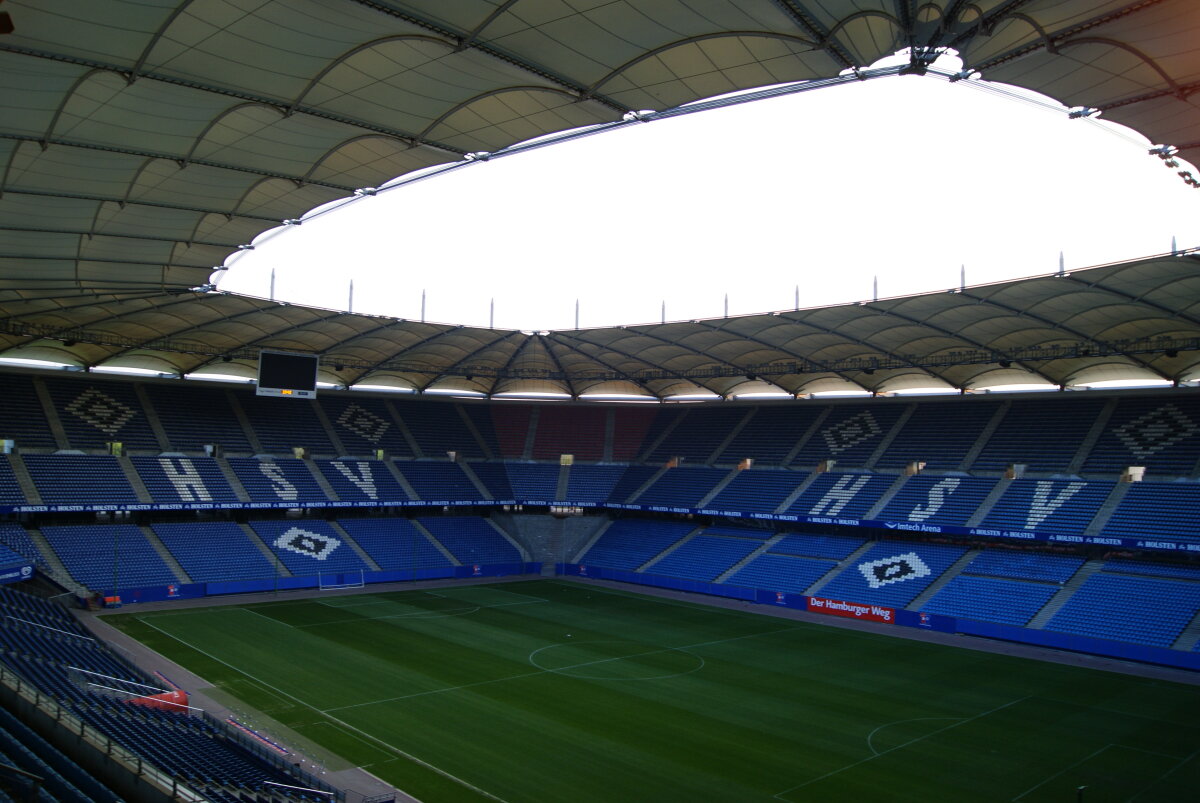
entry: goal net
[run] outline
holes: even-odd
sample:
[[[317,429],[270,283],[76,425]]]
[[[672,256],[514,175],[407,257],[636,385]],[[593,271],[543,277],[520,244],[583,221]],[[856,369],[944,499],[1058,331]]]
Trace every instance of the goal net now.
[[[363,569],[336,573],[323,573],[319,575],[319,590],[329,590],[363,588],[365,584]]]

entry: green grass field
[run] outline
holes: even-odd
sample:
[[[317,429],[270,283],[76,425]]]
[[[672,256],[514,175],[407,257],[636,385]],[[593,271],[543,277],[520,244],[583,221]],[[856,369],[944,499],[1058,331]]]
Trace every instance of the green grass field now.
[[[1086,801],[1186,801],[1200,798],[1200,688],[881,636],[560,581],[547,580],[112,616],[107,620],[212,682],[235,706],[269,716],[268,729],[338,755],[429,803],[451,800],[560,801],[1074,801],[1082,784]]]

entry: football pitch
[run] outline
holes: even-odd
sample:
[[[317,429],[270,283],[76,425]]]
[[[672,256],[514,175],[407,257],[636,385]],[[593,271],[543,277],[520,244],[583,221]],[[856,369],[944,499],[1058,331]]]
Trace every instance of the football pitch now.
[[[443,801],[762,801],[770,803],[813,801],[1179,801],[1200,799],[1200,688],[872,634],[565,581],[540,580],[117,615],[105,619],[209,681],[232,709],[265,714],[268,731],[330,756],[329,769],[357,765],[428,803]]]

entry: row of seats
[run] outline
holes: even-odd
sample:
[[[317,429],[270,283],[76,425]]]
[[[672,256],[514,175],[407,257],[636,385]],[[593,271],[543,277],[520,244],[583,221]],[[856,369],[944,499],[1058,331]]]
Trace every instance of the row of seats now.
[[[1152,476],[1195,476],[1200,432],[1200,396],[1189,390],[1111,396],[1072,394],[1034,397],[856,401],[637,408],[523,404],[491,405],[403,397],[379,398],[358,393],[324,394],[314,401],[257,397],[248,388],[128,382],[85,377],[2,374],[0,388],[7,402],[0,414],[0,434],[29,449],[103,449],[107,442],[120,441],[129,449],[156,452],[168,449],[195,452],[214,442],[232,453],[287,453],[301,445],[318,455],[369,454],[380,448],[397,457],[443,459],[448,451],[470,459],[556,460],[560,454],[573,454],[579,461],[664,461],[682,456],[687,462],[733,464],[748,458],[765,465],[811,467],[831,458],[844,466],[894,471],[917,459],[938,471],[1000,471],[1017,462],[1036,472],[1112,476],[1131,465],[1145,466]],[[57,427],[46,416],[51,407]]]
[[[97,686],[143,694],[145,688],[161,684],[88,635],[63,608],[12,589],[0,587],[0,606],[6,615],[0,620],[0,662],[93,727],[173,777],[203,785],[254,792],[274,790],[280,800],[301,800],[264,783],[269,782],[295,788],[303,783],[244,750],[210,722],[184,712],[166,711],[128,704],[126,695],[98,692]],[[40,764],[20,763],[45,779],[45,789],[54,794],[37,799],[105,803],[121,799],[49,746],[8,712],[0,712],[0,751],[6,758],[32,761],[31,756],[40,760]],[[23,749],[17,749],[4,735],[13,734]]]
[[[961,560],[960,570],[919,605],[924,612],[1025,627],[1062,592],[1065,599],[1043,625],[1047,630],[1171,648],[1200,611],[1200,567],[1113,559],[1091,576],[1080,575],[1075,586],[1067,586],[1086,563],[1083,557],[1022,550],[986,549],[969,554],[966,547],[890,540],[871,543],[856,538],[800,534],[774,535],[718,527],[702,528],[679,523],[618,519],[577,559],[581,564],[729,585],[818,596],[891,607],[907,607]]]
[[[227,521],[155,523],[146,528],[129,524],[49,525],[39,528],[46,542],[76,581],[93,591],[170,585],[186,582],[207,583],[289,576],[306,576],[375,570],[413,570],[523,562],[521,552],[488,520],[475,517],[424,517],[412,520],[390,518],[337,520],[336,524],[317,519],[260,520],[243,525]],[[23,542],[37,549],[21,525],[6,523],[0,530],[0,539],[20,531]],[[169,561],[177,562],[184,574],[177,573]],[[23,557],[10,551],[13,562]],[[0,543],[0,562],[6,548]]]

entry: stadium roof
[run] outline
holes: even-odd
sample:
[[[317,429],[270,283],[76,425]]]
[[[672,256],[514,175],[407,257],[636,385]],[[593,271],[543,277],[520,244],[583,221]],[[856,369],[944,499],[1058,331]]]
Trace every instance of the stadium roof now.
[[[328,381],[479,391],[668,396],[698,392],[726,395],[774,388],[797,394],[856,387],[878,392],[933,386],[966,388],[1012,380],[1068,385],[1124,376],[1188,380],[1196,369],[1200,308],[1195,256],[1172,256],[1049,277],[856,305],[660,325],[529,333],[376,318],[206,292],[213,269],[262,233],[313,209],[427,168],[458,164],[555,131],[615,124],[737,90],[798,81],[853,80],[854,71],[906,47],[918,74],[946,47],[988,79],[1037,90],[1073,108],[1130,126],[1164,148],[1163,161],[1200,153],[1200,5],[1190,0],[996,0],[919,3],[908,0],[719,0],[701,5],[676,2],[389,2],[385,0],[63,0],[50,4],[8,0],[0,10],[0,84],[0,354],[92,366],[117,365],[175,373],[248,371],[260,347],[320,352]]]

